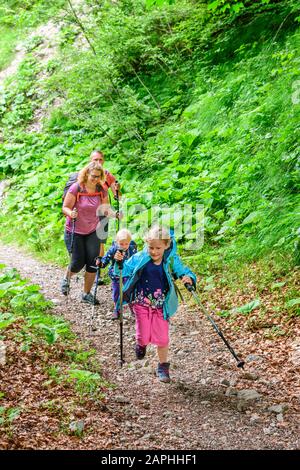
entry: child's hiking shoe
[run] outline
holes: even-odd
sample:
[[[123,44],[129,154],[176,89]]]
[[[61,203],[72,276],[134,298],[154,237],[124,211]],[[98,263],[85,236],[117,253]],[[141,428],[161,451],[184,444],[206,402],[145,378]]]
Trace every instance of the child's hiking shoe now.
[[[96,299],[94,299],[94,296],[90,293],[84,293],[82,296],[82,302],[84,302],[93,305],[99,305],[99,301]]]
[[[142,346],[138,344],[136,344],[135,349],[136,358],[139,360],[144,358],[146,353],[146,346]]]
[[[168,383],[170,382],[170,378],[169,371],[170,363],[159,363],[158,366],[156,373],[158,378],[161,382]]]
[[[66,296],[67,296],[70,290],[70,280],[67,278],[63,278],[61,282],[61,293]]]

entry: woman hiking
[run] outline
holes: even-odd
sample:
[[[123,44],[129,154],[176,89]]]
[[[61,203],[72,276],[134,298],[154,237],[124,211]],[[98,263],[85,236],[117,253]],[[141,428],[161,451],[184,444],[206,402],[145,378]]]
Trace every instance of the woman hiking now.
[[[79,172],[77,182],[73,183],[68,190],[64,199],[63,208],[63,212],[66,217],[65,232],[64,236],[67,249],[71,255],[71,262],[61,283],[61,291],[63,295],[68,295],[70,284],[70,278],[81,270],[85,266],[84,284],[82,297],[82,301],[90,304],[99,303],[93,296],[90,291],[94,282],[96,273],[95,260],[99,255],[100,251],[100,240],[97,234],[99,231],[99,213],[108,217],[118,217],[118,214],[112,210],[108,203],[108,198],[107,191],[102,186],[105,181],[105,174],[102,166],[98,163],[92,161]]]

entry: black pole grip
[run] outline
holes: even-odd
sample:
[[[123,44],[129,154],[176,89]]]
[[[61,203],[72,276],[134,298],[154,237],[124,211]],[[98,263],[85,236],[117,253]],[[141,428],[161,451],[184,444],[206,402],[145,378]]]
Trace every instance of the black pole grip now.
[[[116,260],[117,264],[117,265],[120,270],[123,269],[124,261],[124,259],[120,260]],[[126,250],[122,249],[123,248],[118,248],[118,250],[116,250],[123,254]]]
[[[115,200],[116,198],[118,205],[119,203],[119,189],[116,189]],[[119,185],[117,184],[119,184],[118,180],[115,180],[115,184]]]
[[[195,291],[195,286],[193,284],[185,283],[184,284],[185,288],[190,292]]]

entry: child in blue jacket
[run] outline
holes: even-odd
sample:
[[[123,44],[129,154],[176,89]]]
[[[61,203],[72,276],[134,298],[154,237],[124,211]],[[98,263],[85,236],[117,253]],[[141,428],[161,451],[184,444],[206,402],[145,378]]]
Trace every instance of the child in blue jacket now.
[[[112,244],[106,254],[102,257],[101,262],[101,268],[105,268],[109,264],[111,263],[108,273],[112,281],[112,298],[114,302],[114,309],[112,319],[118,319],[119,315],[119,311],[116,306],[119,296],[120,283],[119,285],[120,278],[118,274],[114,272],[115,259],[115,255],[118,250],[121,250],[123,254],[123,259],[127,260],[134,254],[137,252],[137,248],[136,243],[132,240],[132,236],[130,232],[126,229],[122,229],[117,232],[116,239]],[[123,276],[124,285],[128,278]]]
[[[168,355],[169,343],[169,320],[176,312],[178,305],[178,301],[172,277],[179,278],[185,283],[196,284],[196,276],[186,267],[182,263],[179,256],[176,252],[176,243],[172,243],[170,234],[167,229],[154,226],[149,231],[146,238],[146,247],[124,262],[123,275],[128,278],[123,290],[123,300],[130,304],[135,314],[136,328],[136,359],[144,359],[147,345],[151,343],[157,346],[159,362],[156,374],[161,382],[170,382]],[[116,252],[115,259],[120,261],[124,258],[122,253]],[[115,273],[118,269],[115,264]]]

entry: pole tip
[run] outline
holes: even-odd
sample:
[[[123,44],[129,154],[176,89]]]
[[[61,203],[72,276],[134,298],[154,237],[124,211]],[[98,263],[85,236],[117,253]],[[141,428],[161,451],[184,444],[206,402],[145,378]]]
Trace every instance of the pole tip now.
[[[241,360],[237,363],[237,367],[240,368],[242,368],[243,370],[245,363],[245,362]]]

